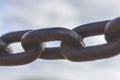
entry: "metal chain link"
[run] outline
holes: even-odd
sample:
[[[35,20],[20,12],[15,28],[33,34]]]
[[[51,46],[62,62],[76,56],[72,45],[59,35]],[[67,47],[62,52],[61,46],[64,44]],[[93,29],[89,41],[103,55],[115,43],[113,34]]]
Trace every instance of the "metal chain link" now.
[[[81,62],[82,61],[89,61],[107,58],[117,55],[120,51],[120,31],[119,33],[120,27],[120,18],[115,18],[117,19],[98,22],[91,23],[79,26],[71,30],[64,28],[60,27],[52,28],[41,29],[35,30],[31,30],[19,31],[8,33],[0,37],[0,66],[8,66],[21,65],[29,63],[37,59],[37,58],[44,59],[52,60],[61,59],[67,59],[71,61]],[[105,38],[107,42],[106,44],[103,44],[95,46],[85,47],[84,42],[84,38],[93,36],[97,36],[98,35],[105,35]],[[24,52],[16,53],[13,54],[11,51],[12,51],[10,47],[7,47],[11,44],[16,42],[20,42],[21,43],[24,50],[25,50]],[[61,43],[60,47],[55,47],[47,48],[45,47],[45,43],[50,41],[61,41]]]

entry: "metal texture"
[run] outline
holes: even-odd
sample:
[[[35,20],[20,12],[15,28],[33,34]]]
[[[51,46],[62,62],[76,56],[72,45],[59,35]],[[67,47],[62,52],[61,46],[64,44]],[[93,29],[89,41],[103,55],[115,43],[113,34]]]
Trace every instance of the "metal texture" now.
[[[7,53],[6,51],[6,55],[0,56],[0,65],[3,66],[8,66],[21,65],[29,63],[35,60],[36,58],[37,60],[37,58],[40,54],[41,50],[41,46],[43,45],[39,46],[41,45],[37,46],[32,49],[27,50],[24,52],[13,54],[10,52]],[[22,37],[24,33],[28,32],[29,30],[25,31],[12,32],[7,34],[6,34],[2,36],[1,37],[0,39],[6,43],[7,44],[5,45],[9,45],[10,43],[17,42],[21,41],[21,37]],[[4,47],[6,48],[8,46]],[[0,53],[0,54],[4,54],[2,53]]]
[[[81,62],[82,61],[89,61],[107,58],[114,56],[119,54],[120,50],[120,31],[119,33],[120,27],[120,18],[115,18],[117,19],[97,22],[87,24],[79,26],[71,30],[65,28],[59,27],[54,28],[50,28],[34,30],[19,31],[8,33],[0,37],[0,66],[10,66],[21,65],[29,63],[37,59],[37,58],[50,60],[63,59],[67,59],[71,61]],[[105,35],[105,40],[108,42],[105,44],[103,44],[95,46],[85,47],[84,42],[84,38],[89,37],[96,36],[98,35]],[[25,51],[24,52],[16,53],[13,54],[11,48],[9,47],[11,43],[15,43],[16,42],[21,42],[22,46]],[[61,43],[60,47],[55,47],[47,48],[45,47],[45,43],[50,41],[61,41]]]

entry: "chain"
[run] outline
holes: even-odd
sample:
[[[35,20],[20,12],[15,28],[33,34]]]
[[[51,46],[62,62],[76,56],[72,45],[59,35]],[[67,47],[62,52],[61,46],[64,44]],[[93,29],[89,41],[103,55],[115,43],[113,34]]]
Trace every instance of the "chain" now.
[[[119,29],[120,31],[120,18],[117,18],[113,20],[108,20],[104,21],[91,23],[79,26],[73,29],[72,30],[60,27],[53,28],[49,28],[34,30],[30,30],[11,32],[1,36],[0,39],[0,66],[10,66],[21,65],[29,63],[39,58],[42,59],[52,60],[61,59],[67,59],[71,61],[79,62],[84,61],[89,61],[107,58],[114,56],[119,54],[120,50],[120,40],[119,38],[120,34]],[[104,35],[107,42],[107,43],[95,46],[86,47],[83,41],[87,37],[97,36],[98,35]],[[12,51],[10,44],[15,43],[15,42],[19,42],[21,43],[24,50],[25,50],[24,52],[14,53]],[[61,43],[60,47],[55,47],[47,48],[45,47],[45,43],[50,41],[61,41]]]

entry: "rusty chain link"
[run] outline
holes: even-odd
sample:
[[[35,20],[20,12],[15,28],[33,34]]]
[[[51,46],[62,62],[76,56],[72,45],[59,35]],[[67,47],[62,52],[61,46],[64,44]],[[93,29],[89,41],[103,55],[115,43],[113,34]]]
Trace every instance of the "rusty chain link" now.
[[[82,61],[88,61],[102,59],[111,57],[116,55],[119,54],[120,50],[120,31],[119,33],[120,27],[120,18],[115,18],[117,19],[98,22],[91,23],[79,26],[73,29],[72,30],[60,27],[52,28],[41,29],[35,30],[31,30],[19,31],[8,33],[0,37],[0,66],[8,66],[21,65],[29,63],[37,59],[37,58],[44,59],[52,60],[57,59],[67,59],[71,61],[81,62]],[[105,39],[107,42],[107,43],[95,46],[85,47],[84,42],[84,38],[93,36],[97,36],[98,35],[105,35]],[[21,43],[24,50],[25,50],[24,52],[16,53],[13,54],[10,46],[9,45],[16,42],[20,42]],[[61,43],[60,47],[55,47],[47,48],[45,47],[45,43],[50,41],[61,41]]]

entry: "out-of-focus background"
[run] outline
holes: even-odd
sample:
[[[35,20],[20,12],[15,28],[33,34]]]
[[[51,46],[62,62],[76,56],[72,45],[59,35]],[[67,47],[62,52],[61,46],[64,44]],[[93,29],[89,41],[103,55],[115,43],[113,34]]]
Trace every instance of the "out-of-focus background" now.
[[[71,29],[77,26],[88,23],[93,22],[105,20],[113,19],[120,16],[120,4],[119,6],[120,1],[118,0],[0,0],[0,35],[4,34],[8,32],[21,30],[32,29],[50,28],[53,27],[64,27],[70,29]],[[120,80],[120,75],[119,77],[120,71],[120,57],[119,55],[112,58],[100,60],[85,62],[71,62],[67,60],[53,60],[53,61],[38,59],[31,63],[26,65],[10,67],[9,66],[5,67],[0,67],[0,80]],[[84,39],[87,46],[96,45],[105,43],[104,37],[103,35],[91,38]],[[14,52],[19,52],[23,51],[22,47],[21,47],[20,43],[15,43],[11,45],[13,48]],[[46,44],[48,47],[53,46],[59,46],[61,42],[51,42]]]

